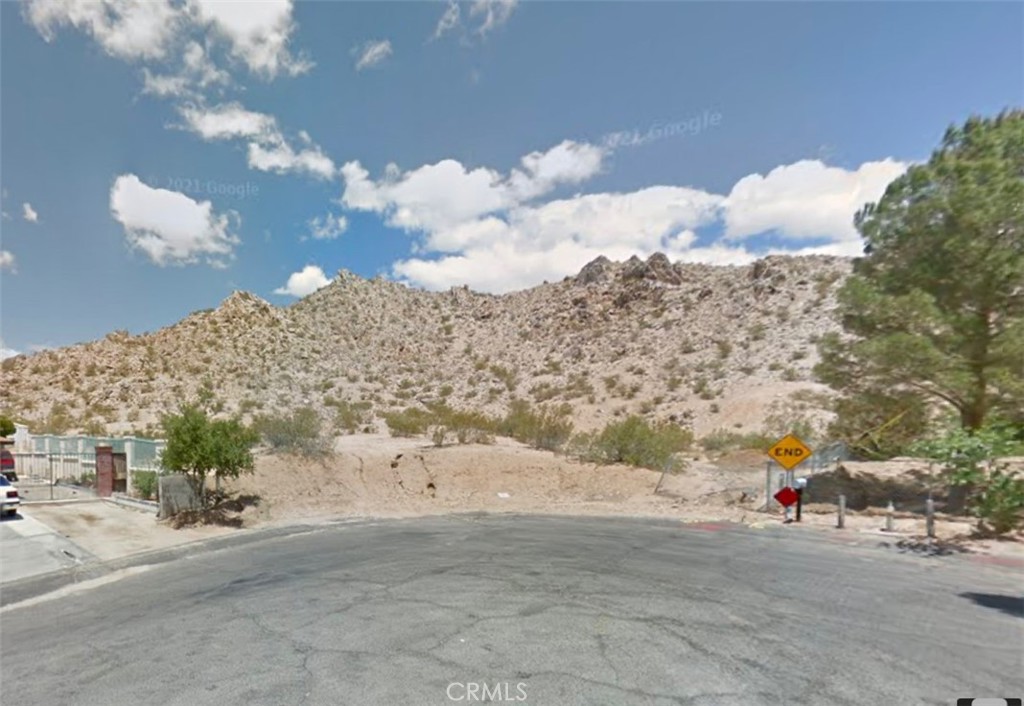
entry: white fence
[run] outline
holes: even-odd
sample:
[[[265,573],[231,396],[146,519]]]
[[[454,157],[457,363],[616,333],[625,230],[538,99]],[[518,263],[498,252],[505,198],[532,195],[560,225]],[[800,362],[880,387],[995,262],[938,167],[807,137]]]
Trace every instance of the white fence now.
[[[51,454],[43,452],[32,452],[14,451],[15,469],[20,482],[53,483],[59,481],[78,480],[85,476],[94,475],[96,467],[95,453],[87,454]]]

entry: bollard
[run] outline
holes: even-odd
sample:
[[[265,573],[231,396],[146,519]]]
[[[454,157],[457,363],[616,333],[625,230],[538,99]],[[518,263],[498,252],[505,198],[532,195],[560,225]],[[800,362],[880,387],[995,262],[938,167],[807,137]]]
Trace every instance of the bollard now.
[[[926,501],[926,533],[928,538],[935,538],[934,500],[929,497]]]
[[[844,494],[840,494],[838,501],[838,517],[837,528],[842,529],[845,527],[846,497]]]
[[[892,501],[888,502],[887,510],[885,531],[890,532],[894,532],[894,513],[895,509]]]

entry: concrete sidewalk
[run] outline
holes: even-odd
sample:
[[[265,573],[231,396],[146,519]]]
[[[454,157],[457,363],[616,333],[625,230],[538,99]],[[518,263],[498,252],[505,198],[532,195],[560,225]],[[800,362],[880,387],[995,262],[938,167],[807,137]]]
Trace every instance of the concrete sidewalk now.
[[[0,584],[97,560],[95,556],[34,517],[31,512],[23,509],[21,513],[0,523]]]

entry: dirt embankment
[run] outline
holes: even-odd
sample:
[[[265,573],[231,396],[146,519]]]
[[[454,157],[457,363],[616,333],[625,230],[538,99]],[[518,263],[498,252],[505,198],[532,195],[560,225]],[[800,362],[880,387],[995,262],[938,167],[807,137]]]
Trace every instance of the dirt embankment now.
[[[465,445],[436,448],[419,439],[396,439],[384,436],[359,435],[340,439],[334,455],[319,461],[283,455],[262,455],[257,458],[256,472],[235,482],[230,490],[261,496],[260,505],[251,512],[251,519],[263,522],[334,515],[371,516],[401,516],[472,511],[547,512],[669,516],[687,510],[737,505],[752,508],[764,471],[726,472],[705,461],[691,461],[686,471],[673,475],[618,465],[590,465],[500,438],[494,445]]]
[[[672,475],[619,465],[596,466],[500,439],[494,445],[456,445],[437,448],[422,439],[398,439],[380,435],[355,435],[338,440],[334,455],[318,461],[283,455],[258,456],[255,474],[236,481],[228,490],[259,496],[259,503],[243,512],[245,526],[286,524],[295,521],[345,517],[403,517],[460,512],[511,512],[669,517],[687,521],[734,521],[759,526],[782,523],[781,509],[767,514],[759,510],[764,504],[764,456],[753,452],[739,452],[714,460],[690,458],[685,471]],[[892,498],[898,509],[894,523],[897,534],[922,535],[924,531],[923,503],[929,490],[942,499],[940,478],[919,460],[900,459],[884,463],[845,463],[837,469],[811,476],[803,523],[824,528],[836,526],[836,498],[840,491],[848,495],[847,529],[854,532],[880,532],[886,524],[883,509]],[[961,514],[940,514],[936,532],[941,539],[967,538],[973,522]],[[1024,553],[1024,542],[1018,537],[1009,542]],[[988,552],[990,543],[971,541],[975,547]]]

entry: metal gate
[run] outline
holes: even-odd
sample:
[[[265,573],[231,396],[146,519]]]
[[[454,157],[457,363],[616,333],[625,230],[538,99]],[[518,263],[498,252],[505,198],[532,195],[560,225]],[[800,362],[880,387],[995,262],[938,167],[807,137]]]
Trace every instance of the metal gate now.
[[[95,474],[96,460],[95,453],[79,453],[11,452],[15,460],[15,471],[18,477],[17,486],[26,500],[56,500],[95,495]]]

